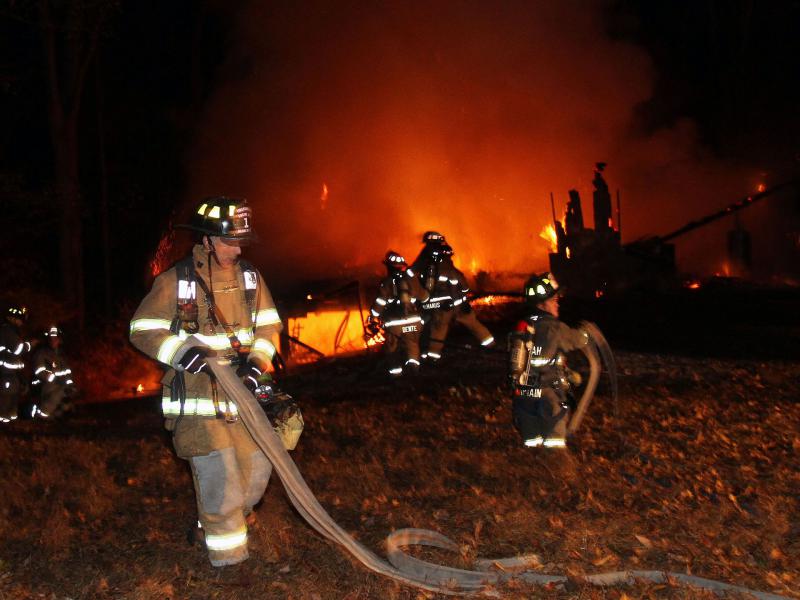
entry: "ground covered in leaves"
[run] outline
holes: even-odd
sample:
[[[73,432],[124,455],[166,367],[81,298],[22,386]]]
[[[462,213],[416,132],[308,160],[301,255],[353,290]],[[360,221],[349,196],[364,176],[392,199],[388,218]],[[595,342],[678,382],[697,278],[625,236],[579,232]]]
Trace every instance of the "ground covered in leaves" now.
[[[628,569],[677,571],[800,599],[800,362],[775,359],[715,359],[617,351],[620,385],[619,414],[615,417],[606,386],[601,389],[571,447],[575,469],[562,469],[558,452],[525,449],[511,424],[509,397],[503,386],[503,352],[483,353],[453,345],[442,364],[412,381],[390,382],[382,377],[380,359],[372,355],[336,360],[298,370],[284,382],[303,407],[307,428],[293,457],[320,502],[347,531],[381,555],[385,534],[403,527],[431,528],[459,542],[462,553],[413,552],[445,564],[468,568],[473,559],[532,553],[532,568],[542,573],[573,575],[566,587],[543,588],[513,581],[495,590],[499,598],[714,598],[714,594],[675,585],[647,583],[604,589],[581,584],[580,575]],[[201,547],[190,545],[185,536],[195,519],[192,486],[186,464],[175,458],[154,398],[134,403],[84,406],[61,423],[18,422],[0,432],[0,471],[3,481],[0,521],[0,599],[40,598],[217,599],[259,598],[332,599],[434,598],[372,573],[317,534],[292,510],[277,477],[272,480],[251,532],[251,559],[242,565],[212,570]]]

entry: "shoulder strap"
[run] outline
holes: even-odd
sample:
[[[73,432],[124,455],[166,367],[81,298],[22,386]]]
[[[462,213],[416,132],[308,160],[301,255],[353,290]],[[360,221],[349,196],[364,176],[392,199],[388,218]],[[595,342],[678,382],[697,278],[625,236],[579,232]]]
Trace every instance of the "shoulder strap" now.
[[[245,290],[245,297],[251,312],[256,311],[258,304],[257,300],[259,291],[258,284],[258,274],[254,267],[246,260],[240,259],[239,264],[242,270]]]
[[[188,255],[175,263],[176,277],[176,314],[171,325],[171,333],[178,334],[181,329],[193,330],[198,329],[197,320],[196,277],[192,255]]]

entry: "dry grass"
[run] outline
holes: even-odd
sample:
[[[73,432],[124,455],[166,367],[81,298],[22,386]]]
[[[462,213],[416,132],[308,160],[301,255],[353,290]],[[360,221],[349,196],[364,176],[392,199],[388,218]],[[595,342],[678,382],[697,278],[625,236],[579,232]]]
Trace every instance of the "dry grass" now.
[[[451,565],[468,566],[472,558],[537,553],[540,572],[578,575],[622,569],[671,569],[800,598],[800,460],[800,364],[747,361],[706,361],[654,355],[620,354],[622,419],[613,418],[604,393],[598,397],[571,450],[577,460],[577,478],[569,483],[555,473],[551,454],[524,449],[510,423],[510,401],[496,383],[502,379],[501,361],[454,352],[440,370],[411,383],[389,384],[376,375],[376,359],[368,357],[330,363],[296,375],[285,385],[303,404],[308,429],[293,456],[317,497],[343,527],[381,554],[385,535],[398,527],[425,527],[440,531],[462,544],[462,554],[419,553]],[[251,560],[241,565],[213,571],[200,548],[189,546],[184,537],[195,516],[192,487],[185,464],[174,457],[153,400],[120,407],[85,407],[65,423],[18,423],[0,433],[0,467],[4,482],[0,515],[0,598],[183,599],[293,598],[298,599],[437,598],[374,575],[311,530],[290,507],[277,478],[271,483],[251,535]],[[678,586],[644,583],[612,589],[593,588],[576,582],[563,588],[543,589],[513,581],[497,591],[501,598],[711,598],[716,596]]]

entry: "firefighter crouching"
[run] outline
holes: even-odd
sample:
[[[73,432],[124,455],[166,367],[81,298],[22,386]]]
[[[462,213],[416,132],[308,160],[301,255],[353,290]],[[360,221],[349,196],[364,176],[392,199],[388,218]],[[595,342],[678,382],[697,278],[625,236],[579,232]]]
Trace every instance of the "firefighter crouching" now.
[[[27,308],[20,305],[12,305],[7,310],[3,321],[0,325],[0,423],[8,423],[17,419],[18,415],[18,407],[26,391],[26,386],[22,377],[25,366],[25,355],[31,351],[31,344],[22,338],[21,330],[28,316]]]
[[[64,400],[75,395],[75,387],[72,377],[72,371],[68,364],[61,348],[64,333],[54,324],[44,334],[47,343],[38,347],[32,357],[33,379],[32,384],[33,396],[30,413],[31,418],[52,418],[60,416],[69,409],[69,404]]]
[[[266,488],[273,467],[239,419],[236,406],[208,375],[207,359],[214,356],[227,357],[245,383],[258,397],[268,385],[267,368],[276,351],[271,339],[281,330],[282,325],[270,293],[261,276],[250,264],[240,259],[241,247],[255,240],[251,208],[242,200],[219,197],[205,200],[196,208],[188,225],[180,226],[195,232],[197,242],[191,254],[155,279],[152,289],[139,306],[131,322],[130,339],[137,348],[170,368],[164,378],[163,410],[166,428],[172,432],[176,454],[190,463],[195,488],[200,525],[212,566],[236,565],[248,558],[246,519]],[[303,423],[297,413],[291,432],[295,442]]]
[[[421,276],[425,289],[430,292],[430,297],[423,305],[430,316],[425,318],[426,324],[430,321],[428,346],[423,356],[433,363],[442,357],[442,350],[452,322],[461,323],[485,348],[494,345],[494,338],[491,333],[477,318],[468,301],[469,286],[463,273],[452,264],[453,249],[446,243],[430,249],[430,260]]]
[[[564,356],[564,352],[582,348],[589,343],[589,336],[585,331],[569,327],[558,319],[560,292],[556,279],[549,272],[530,277],[524,288],[526,300],[533,308],[533,312],[518,324],[510,335],[510,377],[513,388],[512,412],[515,425],[520,432],[527,447],[566,448],[567,427],[570,409],[567,396],[570,384]]]
[[[371,309],[367,329],[370,335],[375,335],[379,330],[382,321],[386,337],[384,348],[389,364],[389,374],[395,377],[405,374],[417,374],[420,364],[420,347],[419,342],[422,330],[422,319],[420,315],[420,305],[427,299],[428,294],[421,286],[412,269],[408,268],[404,257],[396,252],[389,250],[383,262],[387,269],[387,276],[381,281],[378,295]]]

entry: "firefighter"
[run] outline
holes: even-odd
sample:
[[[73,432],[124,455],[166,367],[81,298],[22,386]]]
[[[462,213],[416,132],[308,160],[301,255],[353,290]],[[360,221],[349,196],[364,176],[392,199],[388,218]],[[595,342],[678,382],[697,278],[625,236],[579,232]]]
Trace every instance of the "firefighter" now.
[[[570,390],[569,372],[565,363],[565,352],[581,349],[589,344],[590,338],[586,331],[569,327],[558,319],[561,290],[554,276],[548,272],[530,277],[524,288],[525,300],[533,309],[530,315],[519,322],[510,336],[510,363],[509,376],[513,391],[512,411],[514,422],[527,447],[566,448],[566,438],[570,407],[568,397]]]
[[[421,305],[429,296],[421,286],[413,270],[409,268],[403,256],[391,250],[385,255],[384,264],[387,269],[387,276],[381,281],[378,295],[372,306],[367,327],[371,334],[377,333],[382,322],[386,336],[384,349],[389,362],[389,375],[396,377],[406,374],[417,374],[420,364],[420,347],[419,342],[422,330]]]
[[[435,231],[426,231],[423,235],[421,240],[424,245],[418,256],[412,264],[411,268],[418,276],[422,277],[422,272],[423,274],[434,260],[433,255],[447,243],[444,235]]]
[[[204,539],[211,564],[216,567],[240,563],[248,558],[247,535],[248,516],[265,491],[273,467],[238,417],[236,406],[210,376],[207,361],[216,356],[231,359],[231,365],[251,390],[258,392],[270,380],[268,368],[277,350],[272,341],[282,325],[270,292],[259,272],[240,257],[242,248],[255,240],[251,209],[244,200],[223,197],[205,199],[196,207],[189,224],[178,226],[194,231],[196,244],[191,254],[157,277],[150,291],[136,310],[130,325],[130,338],[135,347],[167,367],[162,404],[166,428],[172,432],[176,454],[189,462],[194,483],[201,533],[192,537]]]
[[[24,356],[31,351],[31,343],[22,338],[21,330],[28,317],[28,311],[26,307],[21,305],[12,305],[7,309],[4,321],[0,326],[0,423],[6,423],[16,420],[18,416],[18,407],[26,391],[27,386],[23,382],[22,374],[25,367]]]
[[[494,345],[495,340],[491,333],[477,318],[467,299],[469,287],[462,272],[452,264],[453,249],[448,245],[444,244],[437,248],[433,248],[431,252],[432,261],[423,278],[425,289],[430,291],[430,298],[422,305],[431,315],[425,319],[426,324],[430,321],[429,337],[427,350],[423,357],[433,363],[441,358],[443,346],[450,327],[454,321],[466,327],[484,348]]]
[[[72,372],[61,349],[63,334],[57,325],[53,325],[44,334],[48,343],[37,348],[32,357],[33,379],[31,388],[37,392],[38,399],[34,399],[31,405],[30,414],[31,418],[45,418],[58,417],[68,410],[69,406],[64,400],[74,395],[75,387],[72,378]]]

